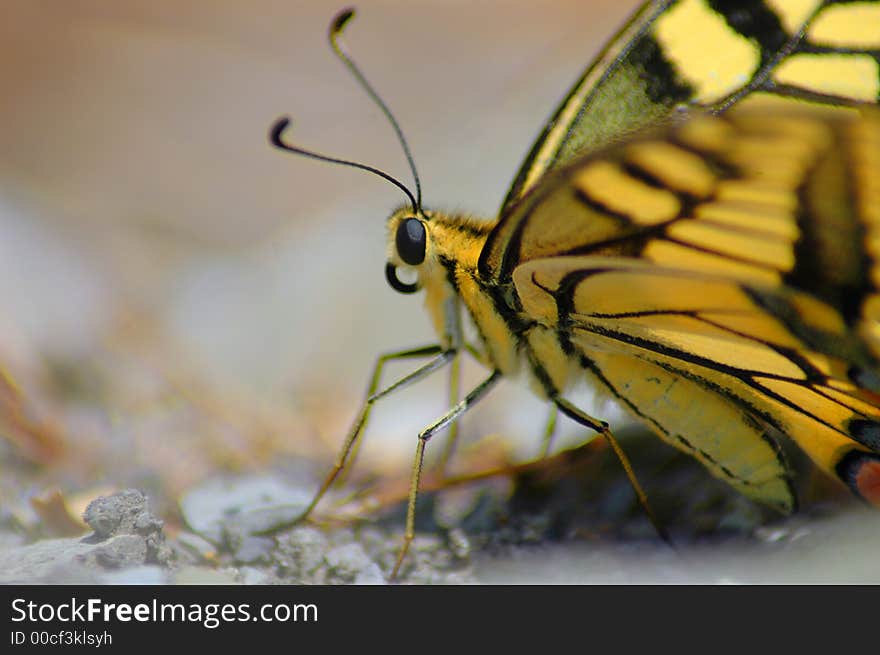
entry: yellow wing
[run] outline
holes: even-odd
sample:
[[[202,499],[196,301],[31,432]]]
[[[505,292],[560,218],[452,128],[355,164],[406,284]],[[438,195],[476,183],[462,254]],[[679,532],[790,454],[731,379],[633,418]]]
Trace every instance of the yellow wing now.
[[[523,319],[555,330],[562,346],[627,408],[675,446],[690,453],[745,494],[786,510],[793,505],[786,469],[772,436],[774,430],[790,436],[820,467],[843,480],[863,497],[879,502],[880,446],[878,302],[880,223],[880,118],[876,112],[809,110],[794,113],[738,109],[718,117],[693,119],[675,128],[647,134],[554,172],[520,202],[504,224],[514,226],[498,259],[488,259],[498,287],[513,285],[516,308]]]
[[[715,0],[665,0],[646,3],[606,47],[596,61],[576,83],[539,136],[515,178],[501,209],[502,216],[551,169],[641,128],[657,123],[681,107],[694,107],[714,112],[724,110],[749,95],[767,95],[823,104],[840,105],[880,101],[880,1],[836,2],[817,0],[752,0],[748,2]]]

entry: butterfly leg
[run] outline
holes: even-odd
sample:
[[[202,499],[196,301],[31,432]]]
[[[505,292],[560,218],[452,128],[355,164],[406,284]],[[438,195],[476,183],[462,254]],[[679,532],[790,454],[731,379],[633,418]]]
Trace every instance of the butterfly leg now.
[[[671,545],[672,543],[666,530],[657,518],[650,506],[646,494],[638,481],[629,459],[612,433],[607,422],[598,420],[590,416],[560,396],[556,395],[551,398],[558,410],[576,422],[595,431],[603,436],[610,445],[618,458],[642,507],[659,536],[667,543]]]
[[[436,345],[380,355],[376,362],[366,395],[366,399],[357,417],[352,426],[332,468],[315,496],[299,520],[304,520],[313,510],[325,493],[333,484],[349,462],[351,452],[359,440],[368,420],[373,404],[380,399],[426,377],[443,366],[456,359],[456,352],[451,350],[442,350],[440,346]],[[434,356],[429,362],[381,390],[377,391],[385,365],[391,361],[428,357]]]
[[[412,473],[409,493],[404,540],[395,565],[390,577],[391,581],[396,578],[409,546],[414,537],[415,509],[426,444],[437,431],[456,419],[484,396],[497,382],[501,377],[500,371],[495,371],[470,392],[464,398],[441,417],[423,430],[418,436],[418,441]]]
[[[450,408],[454,406],[460,401],[461,367],[462,356],[460,355],[453,359],[450,366],[449,389],[448,395]],[[450,425],[448,435],[443,452],[437,466],[438,471],[442,475],[446,474],[447,467],[456,447],[459,433],[459,422],[455,421]],[[476,361],[482,361],[481,355],[473,344],[464,343],[463,347]]]
[[[439,344],[424,347],[383,354],[376,361],[364,402],[357,417],[352,426],[331,470],[326,477],[323,483],[303,513],[290,522],[274,526],[261,534],[273,534],[305,521],[350,461],[350,454],[362,434],[373,405],[377,400],[420,380],[446,365],[456,356],[456,351],[452,349],[444,350]],[[391,361],[420,358],[433,357],[427,363],[381,390],[377,391],[384,366]]]
[[[542,442],[541,458],[545,458],[549,455],[552,445],[553,438],[555,435],[559,410],[557,404],[550,405],[550,410],[547,422],[545,426]]]
[[[461,367],[461,355],[454,357],[450,365],[448,395],[450,407],[456,406],[460,399]],[[438,469],[441,475],[445,475],[447,467],[457,442],[459,430],[459,421],[453,421],[449,428],[446,443],[438,465]]]

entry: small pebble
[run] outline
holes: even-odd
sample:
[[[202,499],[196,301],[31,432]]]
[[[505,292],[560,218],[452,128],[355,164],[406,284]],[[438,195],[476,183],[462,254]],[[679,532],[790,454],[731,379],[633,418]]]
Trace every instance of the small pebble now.
[[[83,514],[83,519],[94,531],[97,538],[104,539],[119,534],[144,534],[161,530],[163,525],[162,521],[155,517],[150,513],[146,497],[139,490],[127,489],[109,496],[101,496],[90,502]]]
[[[267,563],[271,560],[271,556],[276,546],[274,538],[268,537],[262,537],[246,536],[240,542],[238,548],[234,554],[235,560],[240,563],[246,564]]]
[[[327,548],[327,537],[317,528],[310,526],[300,526],[292,530],[279,540],[281,549],[284,553],[288,553],[293,559],[296,575],[309,575],[324,564],[324,554]]]
[[[328,572],[331,578],[337,578],[339,583],[354,583],[358,575],[374,565],[378,571],[378,567],[372,562],[362,546],[358,543],[351,543],[334,547],[325,553],[324,559],[328,567]]]
[[[213,560],[217,554],[217,548],[210,542],[200,536],[190,532],[183,531],[178,533],[176,541],[187,553],[193,556],[201,562]]]

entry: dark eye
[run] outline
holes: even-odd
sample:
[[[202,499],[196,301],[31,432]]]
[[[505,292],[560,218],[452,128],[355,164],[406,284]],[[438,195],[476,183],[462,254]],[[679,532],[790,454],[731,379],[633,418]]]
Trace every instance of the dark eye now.
[[[397,252],[400,257],[406,264],[414,266],[422,263],[425,259],[426,243],[426,232],[423,223],[419,220],[415,218],[407,218],[400,223],[397,229],[395,240]]]

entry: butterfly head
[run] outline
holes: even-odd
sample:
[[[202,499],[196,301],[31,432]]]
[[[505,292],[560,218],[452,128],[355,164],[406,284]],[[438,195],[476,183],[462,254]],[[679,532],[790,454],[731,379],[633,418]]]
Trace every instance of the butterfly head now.
[[[394,211],[388,219],[389,247],[388,263],[386,265],[386,278],[390,286],[396,291],[409,294],[419,291],[423,285],[425,273],[432,268],[433,258],[430,235],[429,216],[421,210],[415,210],[408,205]]]
[[[468,215],[421,209],[414,210],[412,204],[406,204],[392,213],[387,220],[387,249],[386,278],[390,286],[398,292],[408,294],[423,292],[424,302],[441,344],[449,348],[461,343],[460,306],[467,303],[466,297],[473,297],[479,256],[496,221],[484,221]]]
[[[487,240],[497,221],[487,221],[468,215],[421,209],[414,210],[408,203],[394,211],[387,220],[388,260],[386,266],[386,277],[392,288],[401,293],[413,293],[423,289],[427,291],[429,297],[441,300],[457,292],[462,276],[475,277],[479,258]]]

